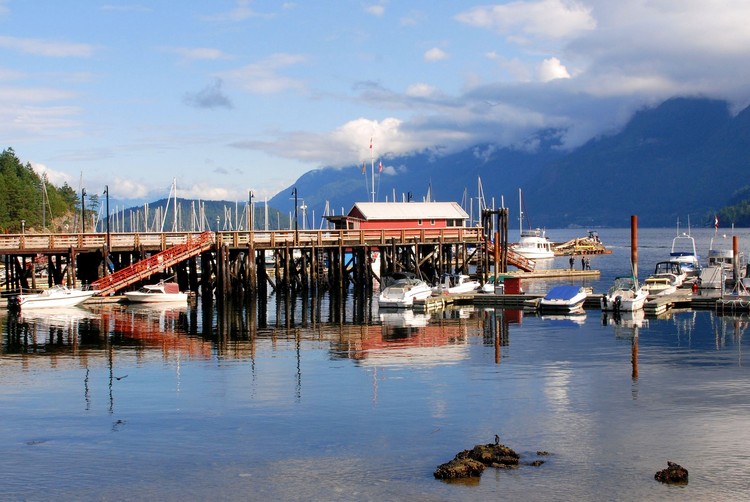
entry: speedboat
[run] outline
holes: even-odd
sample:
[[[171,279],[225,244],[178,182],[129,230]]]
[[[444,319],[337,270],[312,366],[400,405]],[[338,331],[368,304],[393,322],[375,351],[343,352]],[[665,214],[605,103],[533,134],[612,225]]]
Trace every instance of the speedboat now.
[[[97,290],[87,289],[71,288],[61,285],[57,285],[41,292],[37,294],[22,294],[18,296],[18,305],[21,309],[36,308],[63,307],[68,307],[77,305],[83,302],[95,294]]]
[[[647,291],[648,299],[651,299],[660,296],[668,295],[676,292],[677,288],[676,284],[678,280],[674,274],[655,274],[648,277],[644,282],[643,289]]]
[[[741,280],[745,263],[744,254],[740,252],[736,258],[731,244],[722,246],[715,246],[713,237],[710,243],[707,266],[702,269],[699,276],[699,282],[700,288],[709,289],[720,289],[727,281],[732,282],[736,282],[734,277],[735,269],[735,264]],[[726,234],[722,237],[726,239]]]
[[[180,292],[178,284],[173,282],[159,282],[158,284],[146,285],[136,291],[126,292],[124,295],[128,301],[136,303],[156,303],[179,302],[187,302],[188,294],[184,292]]]
[[[433,294],[439,295],[442,294],[455,294],[466,293],[478,290],[480,287],[480,283],[469,276],[465,274],[443,274],[437,286],[432,288]]]
[[[687,277],[687,275],[683,269],[680,262],[675,260],[671,260],[669,261],[663,261],[656,264],[654,271],[653,276],[658,276],[664,274],[674,276],[674,286],[680,288]]]
[[[612,311],[616,312],[627,311],[634,311],[642,309],[648,297],[648,292],[639,285],[637,278],[631,275],[617,277],[613,285],[606,294],[601,297],[601,307],[603,311]]]
[[[380,294],[378,300],[379,307],[384,308],[408,308],[412,307],[415,300],[424,300],[432,295],[432,288],[424,281],[415,277],[405,277],[384,288]]]
[[[567,313],[580,311],[587,297],[587,290],[583,287],[568,285],[560,285],[552,287],[547,294],[540,300],[539,307],[541,313],[549,313],[553,312],[562,313]]]

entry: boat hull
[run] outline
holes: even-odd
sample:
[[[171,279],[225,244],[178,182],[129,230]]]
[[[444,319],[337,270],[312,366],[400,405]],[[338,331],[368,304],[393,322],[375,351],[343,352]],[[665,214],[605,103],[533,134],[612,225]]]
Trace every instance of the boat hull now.
[[[186,303],[188,298],[188,293],[162,294],[141,293],[137,291],[133,292],[127,292],[123,294],[129,302],[136,303]]]
[[[95,290],[83,290],[63,288],[54,288],[38,294],[24,295],[19,295],[18,304],[20,308],[25,309],[68,307],[78,305],[86,300],[95,294]]]

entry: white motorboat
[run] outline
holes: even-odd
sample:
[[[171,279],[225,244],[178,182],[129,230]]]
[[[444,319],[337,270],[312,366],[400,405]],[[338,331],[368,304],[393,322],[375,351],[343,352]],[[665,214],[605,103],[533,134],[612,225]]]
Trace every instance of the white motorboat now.
[[[97,290],[87,290],[76,288],[69,288],[62,285],[58,285],[36,294],[22,294],[18,296],[18,304],[21,309],[36,308],[63,307],[68,307],[77,305],[83,302],[95,294]]]
[[[535,260],[540,259],[554,258],[554,244],[546,238],[545,231],[539,228],[531,229],[523,229],[523,210],[521,202],[521,192],[519,188],[519,206],[520,214],[519,218],[520,224],[520,237],[519,242],[511,247],[513,251],[529,259]]]
[[[613,311],[617,312],[626,311],[636,311],[642,309],[648,297],[648,292],[640,286],[636,277],[632,276],[621,276],[616,278],[614,284],[606,294],[602,296],[601,303],[601,307],[603,311]]]
[[[472,279],[469,275],[463,274],[443,274],[438,284],[432,288],[433,294],[437,295],[444,294],[456,294],[472,292],[477,290],[481,287],[479,282]]]
[[[568,313],[581,311],[588,292],[586,288],[578,286],[566,285],[553,286],[549,291],[539,302],[539,309],[541,313]]]
[[[668,261],[663,261],[656,264],[653,275],[658,276],[664,274],[674,276],[674,285],[678,288],[682,286],[687,277],[687,275],[683,269],[679,261],[672,260]]]
[[[734,283],[735,264],[741,279],[743,275],[745,264],[744,254],[740,252],[736,257],[731,243],[721,246],[714,242],[715,237],[711,239],[707,260],[707,266],[701,270],[698,283],[700,288],[707,289],[720,289],[728,281]],[[726,239],[727,235],[723,235],[722,238]]]
[[[180,292],[178,284],[173,282],[159,282],[158,284],[146,285],[136,291],[127,292],[123,294],[129,302],[140,303],[167,303],[186,302],[188,298],[188,294],[184,292]]]
[[[670,260],[679,262],[682,269],[688,276],[699,276],[701,268],[700,259],[696,251],[695,240],[689,233],[679,232],[679,220],[678,222],[678,233],[673,239],[670,254]]]
[[[647,291],[648,299],[652,299],[656,297],[668,295],[676,292],[677,288],[676,284],[678,280],[676,276],[672,274],[655,274],[648,277],[644,282],[643,289]]]
[[[406,277],[397,281],[383,289],[380,294],[378,300],[379,307],[384,308],[408,308],[412,307],[415,300],[424,300],[432,295],[432,288],[424,281],[415,277]]]

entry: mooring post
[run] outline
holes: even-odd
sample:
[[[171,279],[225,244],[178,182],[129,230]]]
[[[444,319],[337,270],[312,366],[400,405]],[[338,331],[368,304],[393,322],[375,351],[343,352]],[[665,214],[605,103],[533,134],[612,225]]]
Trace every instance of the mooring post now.
[[[736,234],[733,237],[733,275],[736,286],[740,281],[739,258],[739,238]]]

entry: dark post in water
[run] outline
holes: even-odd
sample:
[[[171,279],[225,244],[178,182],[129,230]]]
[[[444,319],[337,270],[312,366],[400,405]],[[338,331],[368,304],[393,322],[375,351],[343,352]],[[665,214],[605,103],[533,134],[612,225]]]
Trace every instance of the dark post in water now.
[[[632,272],[635,278],[638,276],[638,245],[637,230],[638,222],[637,215],[631,215],[631,260]]]
[[[740,279],[739,262],[738,255],[739,257],[739,238],[736,234],[733,237],[733,276],[735,279],[735,286],[739,283]]]

